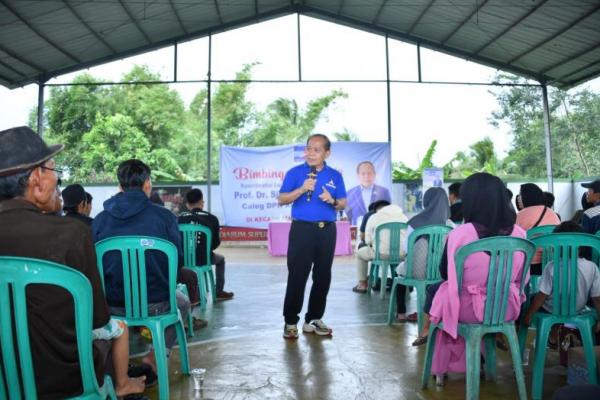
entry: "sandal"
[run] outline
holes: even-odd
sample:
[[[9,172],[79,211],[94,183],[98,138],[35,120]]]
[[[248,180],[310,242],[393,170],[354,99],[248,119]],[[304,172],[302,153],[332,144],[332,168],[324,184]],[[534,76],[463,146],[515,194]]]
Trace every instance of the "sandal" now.
[[[426,343],[427,343],[428,337],[427,335],[423,336],[419,336],[412,342],[412,346],[420,346]]]
[[[129,364],[128,369],[128,376],[133,378],[142,376],[146,376],[145,384],[146,388],[152,387],[152,386],[156,385],[157,381],[157,375],[149,364],[142,362],[140,365]]]
[[[356,286],[352,288],[352,291],[356,293],[360,293],[363,294],[367,292],[367,288],[362,288],[358,286],[360,285],[356,285]]]
[[[418,320],[418,316],[416,312],[407,315],[406,320],[409,322],[417,322]]]

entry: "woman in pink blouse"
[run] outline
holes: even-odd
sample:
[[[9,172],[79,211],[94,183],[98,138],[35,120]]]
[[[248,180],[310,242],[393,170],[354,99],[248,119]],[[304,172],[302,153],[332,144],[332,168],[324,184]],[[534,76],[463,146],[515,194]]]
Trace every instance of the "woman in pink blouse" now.
[[[545,197],[543,191],[536,185],[532,183],[527,183],[520,186],[520,200],[522,208],[518,213],[516,219],[516,224],[526,231],[534,227],[548,225],[557,225],[561,222],[557,214],[550,208],[546,206]],[[533,257],[530,271],[532,275],[541,275],[542,270],[541,261],[541,248]]]

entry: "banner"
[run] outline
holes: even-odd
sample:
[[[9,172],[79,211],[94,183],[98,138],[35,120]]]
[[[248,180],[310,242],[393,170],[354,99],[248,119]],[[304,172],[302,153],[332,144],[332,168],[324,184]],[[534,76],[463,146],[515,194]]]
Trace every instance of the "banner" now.
[[[291,205],[279,206],[277,199],[285,173],[294,166],[304,162],[304,144],[292,145],[252,148],[245,148],[222,146],[220,158],[220,175],[221,195],[224,217],[222,225],[244,227],[267,228],[270,221],[290,220]],[[388,143],[333,142],[331,155],[326,161],[328,165],[340,171],[343,175],[348,195],[348,208],[344,211],[352,224],[356,225],[365,213],[370,202],[383,199],[390,201],[391,176],[390,147]]]

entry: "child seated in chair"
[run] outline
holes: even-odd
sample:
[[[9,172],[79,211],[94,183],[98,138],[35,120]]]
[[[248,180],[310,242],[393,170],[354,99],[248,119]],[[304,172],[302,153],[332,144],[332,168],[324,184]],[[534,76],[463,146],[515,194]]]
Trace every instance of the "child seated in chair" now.
[[[582,311],[586,305],[595,307],[598,313],[600,321],[600,273],[596,264],[583,257],[588,248],[580,248],[577,263],[578,271],[576,308],[578,312]],[[554,269],[552,260],[545,267],[542,274],[539,285],[539,291],[535,296],[523,319],[523,324],[526,326],[530,325],[533,316],[537,311],[551,313],[553,309],[553,302],[552,298],[553,288],[553,275]],[[570,221],[565,221],[558,225],[553,231],[553,233],[564,233],[568,232],[577,233],[583,233],[581,226],[574,222]],[[549,343],[551,347],[555,347],[556,341],[557,329],[558,325],[554,325],[550,336]],[[600,333],[600,322],[597,322],[595,331]]]

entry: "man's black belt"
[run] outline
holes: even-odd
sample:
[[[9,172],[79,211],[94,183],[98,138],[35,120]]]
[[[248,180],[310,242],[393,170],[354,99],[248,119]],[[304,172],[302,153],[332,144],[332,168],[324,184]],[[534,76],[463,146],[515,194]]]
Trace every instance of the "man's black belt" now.
[[[321,229],[331,224],[333,224],[336,222],[334,221],[306,221],[294,219],[293,222],[295,222],[312,225],[316,226]]]

